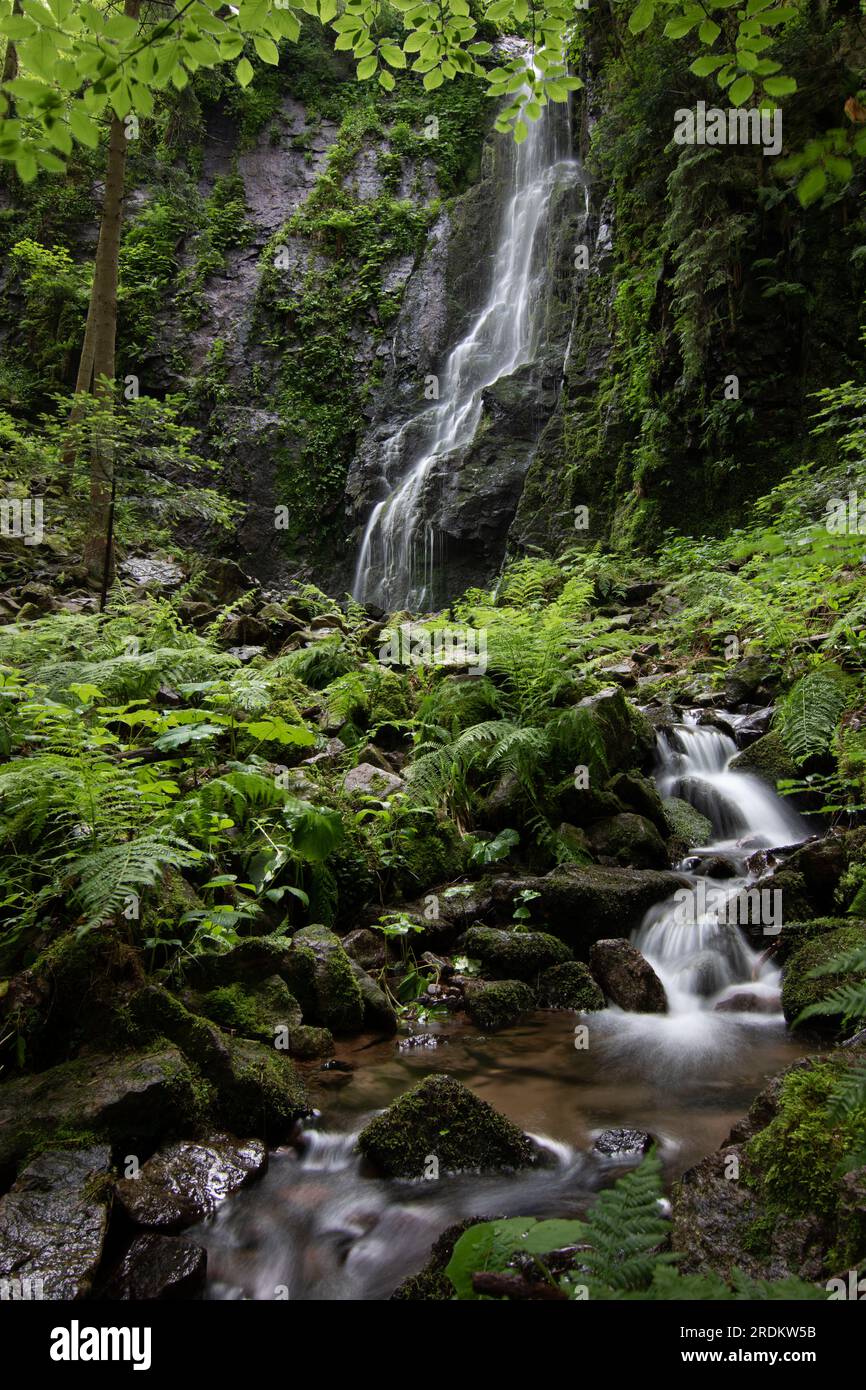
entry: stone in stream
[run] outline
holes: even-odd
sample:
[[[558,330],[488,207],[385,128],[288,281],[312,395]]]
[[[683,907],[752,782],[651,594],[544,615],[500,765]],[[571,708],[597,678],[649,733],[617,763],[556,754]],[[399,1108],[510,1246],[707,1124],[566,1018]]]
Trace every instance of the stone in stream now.
[[[292,989],[303,1007],[304,1018],[329,1029],[333,1034],[349,1034],[359,1032],[364,1024],[365,1015],[373,1006],[367,996],[370,991],[362,990],[360,980],[364,973],[346,953],[338,936],[323,924],[311,924],[296,932],[287,964]],[[366,979],[376,988],[368,975]]]
[[[678,797],[666,797],[663,804],[669,834],[684,851],[707,845],[712,840],[713,834],[712,822],[688,802]]]
[[[652,1135],[647,1132],[628,1128],[616,1128],[602,1131],[594,1140],[593,1151],[604,1156],[620,1159],[640,1157],[649,1151],[654,1141]]]
[[[714,1012],[738,1012],[772,1014],[778,1013],[781,1008],[780,996],[778,992],[762,993],[746,990],[739,990],[718,1001],[714,1006]]]
[[[144,1164],[137,1178],[124,1178],[116,1184],[115,1192],[117,1200],[129,1218],[139,1226],[169,1230],[192,1224],[212,1214],[221,1201],[263,1171],[267,1164],[267,1148],[258,1138],[240,1141],[227,1134],[217,1133],[202,1141],[178,1141],[165,1146]]]
[[[560,939],[548,933],[511,928],[506,930],[474,925],[466,933],[462,943],[464,951],[469,957],[478,958],[487,971],[502,978],[532,981],[545,969],[571,960],[571,951]]]
[[[667,999],[662,983],[650,964],[628,940],[621,938],[597,941],[593,944],[590,954],[590,970],[608,998],[626,1012],[655,1013],[667,1013]]]
[[[597,865],[575,865],[536,877],[503,877],[494,879],[491,886],[492,908],[510,919],[516,894],[525,889],[537,892],[540,898],[532,904],[534,913],[547,929],[566,943],[578,958],[587,959],[591,945],[597,940],[630,931],[639,926],[647,910],[670,897],[677,890],[688,885],[689,880],[673,872],[605,867]]]
[[[466,1011],[474,1024],[486,1031],[492,1031],[515,1024],[522,1015],[533,1010],[536,1006],[535,994],[527,983],[515,980],[504,980],[491,983],[471,981],[466,986],[464,995]]]
[[[767,783],[775,790],[777,782],[781,779],[790,779],[797,776],[797,765],[789,753],[779,734],[771,732],[763,736],[732,758],[729,765],[729,770],[750,773],[759,777]]]
[[[207,1251],[190,1240],[151,1233],[139,1236],[134,1240],[102,1291],[103,1297],[112,1300],[141,1302],[195,1298],[203,1291],[206,1279]]]
[[[343,948],[365,971],[378,970],[385,967],[387,955],[385,941],[381,934],[366,928],[357,928],[342,939]]]
[[[497,1111],[454,1078],[443,1074],[430,1076],[400,1097],[363,1129],[357,1141],[362,1155],[382,1176],[422,1179],[430,1170],[430,1159],[435,1159],[439,1174],[468,1170],[512,1170],[535,1164],[542,1155],[531,1139]]]
[[[537,988],[537,1001],[540,1008],[575,1010],[581,1012],[599,1011],[605,1008],[604,996],[584,962],[568,961],[551,967],[543,972],[539,978]]]
[[[78,1150],[47,1150],[37,1156],[23,1170],[10,1190],[0,1201],[0,1289],[6,1279],[30,1281],[30,1298],[81,1300],[90,1294],[101,1255],[108,1222],[111,1153],[108,1145],[95,1145]]]

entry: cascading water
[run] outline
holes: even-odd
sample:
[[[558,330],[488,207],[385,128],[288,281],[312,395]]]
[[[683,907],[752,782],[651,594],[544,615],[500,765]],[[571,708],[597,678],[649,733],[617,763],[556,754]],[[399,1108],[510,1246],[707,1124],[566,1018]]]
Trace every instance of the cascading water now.
[[[668,998],[668,1013],[659,1015],[616,1013],[617,1034],[611,1045],[619,1053],[640,1042],[646,1066],[671,1066],[680,1071],[702,1066],[709,1054],[728,1055],[742,1043],[743,1028],[782,1026],[779,998],[780,973],[766,953],[780,930],[783,902],[768,891],[753,888],[759,874],[749,870],[749,860],[757,851],[792,846],[811,834],[801,817],[756,776],[729,768],[737,749],[733,739],[718,729],[691,721],[673,729],[670,742],[660,736],[656,780],[661,795],[685,799],[711,821],[716,836],[709,845],[693,852],[679,867],[684,886],[671,898],[648,912],[633,941],[661,978]],[[763,946],[755,950],[742,929],[746,925]]]
[[[546,110],[512,154],[504,140],[497,155],[513,159],[510,194],[504,207],[487,300],[463,340],[451,350],[440,378],[440,400],[399,427],[384,446],[381,461],[381,485],[386,495],[372,508],[361,543],[352,590],[358,601],[373,601],[391,610],[401,607],[422,609],[433,601],[437,537],[426,506],[428,486],[444,460],[452,460],[455,468],[473,440],[481,417],[483,391],[534,358],[544,325],[546,265],[539,251],[552,195],[564,179],[575,179],[579,165],[567,157],[568,113],[565,107]]]

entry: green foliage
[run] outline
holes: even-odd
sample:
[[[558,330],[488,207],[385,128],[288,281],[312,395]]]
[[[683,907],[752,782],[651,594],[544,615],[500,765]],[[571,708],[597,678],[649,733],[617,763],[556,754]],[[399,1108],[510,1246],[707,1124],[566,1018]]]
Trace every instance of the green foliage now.
[[[853,684],[838,667],[826,663],[806,673],[790,690],[781,704],[776,715],[777,726],[790,753],[800,762],[816,754],[828,752],[840,716],[847,706]]]
[[[735,1270],[729,1283],[716,1276],[681,1275],[674,1267],[679,1256],[664,1250],[670,1224],[662,1212],[661,1165],[653,1153],[635,1170],[625,1175],[595,1200],[584,1221],[513,1218],[472,1225],[457,1241],[445,1272],[459,1301],[485,1299],[473,1286],[473,1275],[484,1272],[508,1272],[552,1287],[571,1300],[680,1300],[824,1299],[827,1292],[794,1277],[773,1284],[751,1280]],[[563,1256],[567,1256],[568,1271],[552,1273],[563,1269]]]

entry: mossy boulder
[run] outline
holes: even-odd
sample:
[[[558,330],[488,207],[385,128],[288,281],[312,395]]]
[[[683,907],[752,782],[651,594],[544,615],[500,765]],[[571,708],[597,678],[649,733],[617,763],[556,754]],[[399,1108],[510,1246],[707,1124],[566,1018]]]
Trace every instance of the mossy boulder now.
[[[450,881],[460,876],[465,866],[465,851],[463,842],[455,827],[449,821],[439,821],[426,826],[404,849],[403,857],[404,863],[397,872],[396,885],[401,892],[413,896],[435,884]]]
[[[470,982],[465,991],[465,1007],[473,1023],[486,1031],[494,1031],[514,1024],[523,1015],[536,1007],[535,994],[527,983],[516,980],[503,980],[492,983]]]
[[[770,732],[757,740],[735,756],[730,763],[731,770],[749,773],[758,776],[775,789],[779,780],[796,778],[797,774],[797,766],[778,733]]]
[[[711,821],[688,802],[678,797],[668,797],[662,802],[669,836],[677,846],[681,846],[683,854],[689,850],[708,845],[713,840],[713,827]]]
[[[571,950],[559,938],[544,932],[493,928],[475,924],[466,933],[462,943],[466,954],[481,961],[485,971],[497,977],[515,980],[533,981],[544,969],[572,960]]]
[[[670,862],[664,841],[653,823],[642,815],[626,812],[601,821],[590,827],[588,834],[589,842],[594,854],[601,862],[617,866],[648,869],[668,867]]]
[[[278,934],[245,938],[227,952],[202,955],[191,962],[187,974],[188,983],[196,988],[209,989],[236,983],[256,983],[277,974],[291,986],[291,978],[294,967],[292,939]]]
[[[664,805],[654,782],[648,777],[634,771],[617,773],[608,784],[609,790],[618,797],[628,810],[633,811],[650,821],[662,837],[666,838],[669,832]]]
[[[813,970],[827,965],[835,957],[852,950],[866,948],[866,923],[858,921],[813,936],[791,955],[785,967],[782,992],[782,1005],[786,1020],[793,1028],[837,1037],[843,1030],[843,1016],[841,1012],[828,1015],[816,1015],[798,1025],[797,1020],[803,1009],[827,999],[838,987],[854,983],[858,977],[857,973],[824,975],[814,979],[808,977]]]
[[[328,1029],[303,1024],[291,1028],[289,1035],[289,1055],[300,1060],[311,1060],[317,1058],[333,1056],[334,1050],[334,1038]]]
[[[593,724],[595,737],[603,745],[605,763],[609,773],[650,767],[655,757],[656,747],[655,731],[646,716],[627,700],[620,687],[610,687],[579,701],[577,708],[588,712]]]
[[[0,1088],[0,1175],[4,1175],[31,1150],[75,1136],[104,1141],[127,1152],[137,1152],[136,1145],[152,1146],[153,1141],[196,1123],[203,1113],[202,1093],[194,1072],[178,1048],[166,1045],[113,1055],[93,1053],[34,1075],[26,1075],[7,1081]]]
[[[388,997],[374,978],[363,969],[357,961],[349,957],[353,974],[361,994],[363,1009],[363,1021],[365,1028],[384,1033],[390,1037],[397,1031],[398,1021],[396,1012]]]
[[[228,1063],[227,1039],[214,1024],[189,1010],[183,1003],[162,986],[148,985],[132,996],[129,1005],[129,1031],[131,1040],[137,1043],[152,1042],[164,1037],[173,1042],[198,1069],[209,1077],[216,1077],[226,1070]]]
[[[259,1136],[276,1141],[287,1134],[296,1120],[310,1111],[306,1090],[292,1062],[285,1052],[248,1039],[228,1039],[229,1067],[219,1080],[216,1104],[217,1118],[233,1133]]]
[[[537,988],[537,1000],[539,1007],[553,1009],[567,1009],[582,1012],[598,1011],[605,1008],[604,994],[592,976],[586,964],[570,960],[561,964],[555,965],[544,971],[539,978]]]
[[[538,1152],[530,1139],[513,1124],[462,1084],[448,1075],[435,1075],[427,1078],[396,1101],[362,1130],[358,1142],[361,1153],[382,1176],[420,1179],[425,1176],[431,1157],[437,1159],[440,1173],[474,1170],[509,1170],[522,1168],[537,1162]]]
[[[302,1022],[302,1010],[281,976],[275,975],[259,983],[251,985],[234,984],[222,986],[198,997],[196,1001],[199,1012],[222,1027],[244,1036],[271,1043],[280,1029],[292,1029]]]
[[[349,1034],[359,1032],[364,1025],[365,1009],[364,997],[356,975],[356,965],[347,955],[335,933],[321,924],[312,924],[295,933],[288,968],[293,991],[301,1003],[305,1020],[314,1022],[336,1034]]]

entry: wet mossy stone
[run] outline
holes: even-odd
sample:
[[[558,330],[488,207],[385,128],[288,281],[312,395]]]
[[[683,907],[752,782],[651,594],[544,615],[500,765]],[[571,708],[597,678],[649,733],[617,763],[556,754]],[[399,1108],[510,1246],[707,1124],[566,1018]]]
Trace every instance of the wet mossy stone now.
[[[465,1006],[470,1018],[475,1025],[487,1031],[494,1031],[514,1024],[526,1013],[532,1011],[536,1006],[535,994],[527,983],[516,980],[503,980],[492,983],[472,982],[465,991]]]
[[[328,1029],[302,1024],[291,1029],[289,1035],[289,1055],[300,1060],[308,1060],[332,1056],[334,1052],[334,1038]]]
[[[539,1154],[529,1137],[458,1081],[447,1075],[432,1075],[401,1097],[363,1129],[357,1142],[361,1153],[383,1177],[422,1179],[433,1156],[438,1160],[439,1174],[469,1170],[514,1170],[536,1163]]]
[[[656,751],[656,734],[648,719],[628,701],[620,687],[610,687],[579,701],[577,708],[589,712],[596,734],[604,747],[604,760],[609,774],[652,766]]]
[[[713,839],[713,829],[712,822],[688,802],[678,797],[666,797],[663,804],[668,833],[685,851],[708,845]]]
[[[604,1009],[605,1001],[603,993],[593,978],[586,964],[570,960],[545,970],[538,980],[537,991],[538,1006],[543,1008],[575,1010],[581,1012],[599,1011]]]
[[[296,1120],[310,1111],[306,1090],[291,1060],[285,1052],[248,1039],[227,1039],[229,1054],[229,1070],[219,1081],[216,1103],[216,1112],[221,1123],[234,1133],[277,1139],[287,1134]]]
[[[7,1278],[37,1281],[38,1292],[30,1296],[54,1300],[75,1300],[89,1297],[100,1263],[107,1229],[111,1189],[110,1173],[111,1155],[108,1145],[95,1145],[81,1150],[46,1150],[33,1158],[4,1197],[0,1198],[0,1288]]]
[[[644,816],[629,811],[601,821],[591,827],[588,833],[589,843],[595,855],[601,862],[620,867],[630,867],[642,869],[665,868],[669,866],[669,856],[664,842],[654,824]]]
[[[148,1144],[198,1121],[202,1113],[202,1095],[195,1074],[178,1048],[164,1043],[160,1046],[113,1055],[94,1053],[35,1074],[9,1080],[0,1087],[0,1176],[32,1150],[76,1132],[125,1147],[123,1152],[136,1152],[135,1143]]]
[[[293,938],[290,968],[292,987],[303,1008],[305,1018],[329,1029],[333,1034],[352,1034],[360,1031],[364,1025],[365,1009],[364,997],[355,972],[358,967],[347,955],[338,936],[322,924],[311,924],[297,932]]]
[[[775,789],[779,780],[796,778],[798,771],[797,766],[778,733],[770,732],[757,740],[735,756],[730,763],[730,770],[748,773],[758,776]]]
[[[212,1023],[187,1009],[183,1003],[162,986],[149,985],[136,993],[130,1000],[129,1011],[132,1032],[136,1041],[148,1041],[160,1038],[167,1038],[183,1051],[186,1057],[208,1076],[217,1076],[228,1067],[227,1039]]]
[[[540,973],[550,967],[571,960],[572,954],[568,946],[557,937],[544,932],[500,929],[475,924],[466,932],[463,943],[466,954],[481,961],[486,971],[503,979],[534,981]]]
[[[235,983],[254,983],[278,974],[291,986],[291,976],[294,968],[292,940],[286,936],[272,934],[264,936],[246,938],[226,952],[203,955],[191,962],[187,974],[188,983],[197,988],[207,989]]]
[[[784,969],[782,993],[782,1007],[787,1022],[794,1030],[837,1037],[843,1034],[843,1017],[841,1013],[813,1016],[798,1025],[797,1020],[801,1012],[810,1005],[824,1001],[837,987],[854,983],[859,977],[856,973],[823,975],[815,979],[809,978],[810,972],[817,967],[827,965],[833,958],[851,950],[866,948],[866,922],[857,921],[811,937],[790,957]],[[855,1024],[846,1031],[854,1031]]]
[[[223,986],[197,997],[196,1003],[199,1011],[214,1022],[243,1036],[272,1043],[279,1030],[294,1028],[302,1022],[302,1009],[280,976],[275,975],[259,983],[248,985],[236,984]]]
[[[662,836],[666,837],[669,833],[664,805],[654,782],[649,778],[636,771],[617,773],[608,784],[609,788],[625,805],[627,809],[636,812],[651,822]]]
[[[391,1037],[397,1030],[398,1022],[396,1011],[383,990],[373,977],[363,969],[357,961],[349,957],[353,974],[361,993],[363,1008],[363,1021],[366,1029],[382,1032]]]

